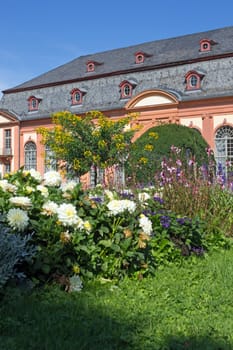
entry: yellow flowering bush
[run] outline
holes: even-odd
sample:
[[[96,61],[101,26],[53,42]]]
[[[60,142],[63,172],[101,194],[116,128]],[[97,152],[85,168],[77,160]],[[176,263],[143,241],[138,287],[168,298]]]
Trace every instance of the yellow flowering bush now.
[[[104,168],[110,167],[116,164],[128,154],[131,144],[131,140],[135,131],[129,127],[133,116],[128,116],[119,120],[111,119],[100,112],[96,111],[90,111],[83,117],[75,115],[67,111],[55,113],[52,117],[54,128],[38,128],[37,132],[42,136],[42,143],[50,148],[54,154],[56,159],[65,161],[68,172],[80,177],[89,171],[91,167],[95,168],[99,167]]]

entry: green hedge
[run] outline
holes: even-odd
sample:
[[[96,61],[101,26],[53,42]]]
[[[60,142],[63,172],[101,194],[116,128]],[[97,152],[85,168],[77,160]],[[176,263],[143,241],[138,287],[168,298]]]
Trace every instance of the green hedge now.
[[[184,126],[175,124],[164,124],[152,128],[143,134],[140,138],[135,141],[133,149],[126,165],[126,175],[129,181],[135,181],[139,183],[147,184],[154,181],[153,180],[155,173],[160,169],[160,165],[163,158],[169,158],[172,145],[181,149],[182,150],[180,157],[183,161],[185,158],[189,159],[194,157],[198,165],[207,164],[208,162],[208,158],[206,150],[209,146],[198,130]],[[149,145],[153,146],[153,150],[149,151],[145,149]],[[155,137],[155,132],[158,136],[158,138]]]

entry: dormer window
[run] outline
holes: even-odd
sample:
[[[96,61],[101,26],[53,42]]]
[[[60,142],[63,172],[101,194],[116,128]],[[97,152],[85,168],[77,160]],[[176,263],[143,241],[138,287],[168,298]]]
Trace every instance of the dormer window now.
[[[196,71],[190,71],[186,74],[185,78],[186,88],[186,90],[195,90],[200,89],[201,85],[201,81],[204,76],[204,74]]]
[[[136,52],[135,55],[135,63],[138,64],[143,63],[145,59],[145,54],[142,52]]]
[[[96,66],[101,65],[102,63],[94,61],[88,61],[87,60],[86,65],[87,72],[94,72],[96,68]]]
[[[39,107],[39,104],[42,99],[34,96],[30,96],[28,99],[28,111],[37,111]]]
[[[82,93],[79,89],[75,89],[71,91],[71,104],[74,105],[82,104]]]
[[[87,62],[86,68],[87,66],[87,72],[93,72],[95,70],[95,66],[94,62]]]
[[[134,87],[135,88],[137,84],[135,81],[131,81],[131,80],[129,81],[125,81],[121,82],[120,87],[120,97],[123,99],[127,98],[131,98],[132,96],[132,92]]]
[[[218,44],[212,40],[206,39],[202,39],[200,42],[200,47],[199,51],[202,52],[206,52],[211,51],[213,45]]]
[[[134,54],[135,56],[135,64],[139,64],[144,62],[146,57],[150,57],[151,55],[141,51],[139,51]]]
[[[78,105],[82,104],[83,100],[83,97],[86,92],[86,90],[77,89],[73,89],[71,92],[71,104],[74,105]]]

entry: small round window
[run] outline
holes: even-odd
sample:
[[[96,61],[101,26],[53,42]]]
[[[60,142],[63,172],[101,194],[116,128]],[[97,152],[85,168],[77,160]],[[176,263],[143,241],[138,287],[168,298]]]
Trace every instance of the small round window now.
[[[94,71],[94,64],[93,63],[89,63],[87,67],[87,68],[89,72]]]

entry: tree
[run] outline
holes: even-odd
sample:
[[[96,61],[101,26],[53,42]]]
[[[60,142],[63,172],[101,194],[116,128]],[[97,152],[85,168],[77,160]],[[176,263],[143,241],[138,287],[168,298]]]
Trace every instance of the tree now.
[[[65,161],[68,170],[79,177],[88,172],[92,166],[99,168],[105,169],[119,163],[121,159],[124,159],[129,151],[131,140],[135,132],[132,128],[126,128],[130,123],[134,115],[129,115],[118,120],[112,120],[100,112],[96,111],[90,111],[85,116],[81,117],[66,111],[62,111],[52,115],[52,119],[54,126],[52,129],[44,128],[39,128],[38,133],[42,135],[42,143],[50,148],[57,159]]]

